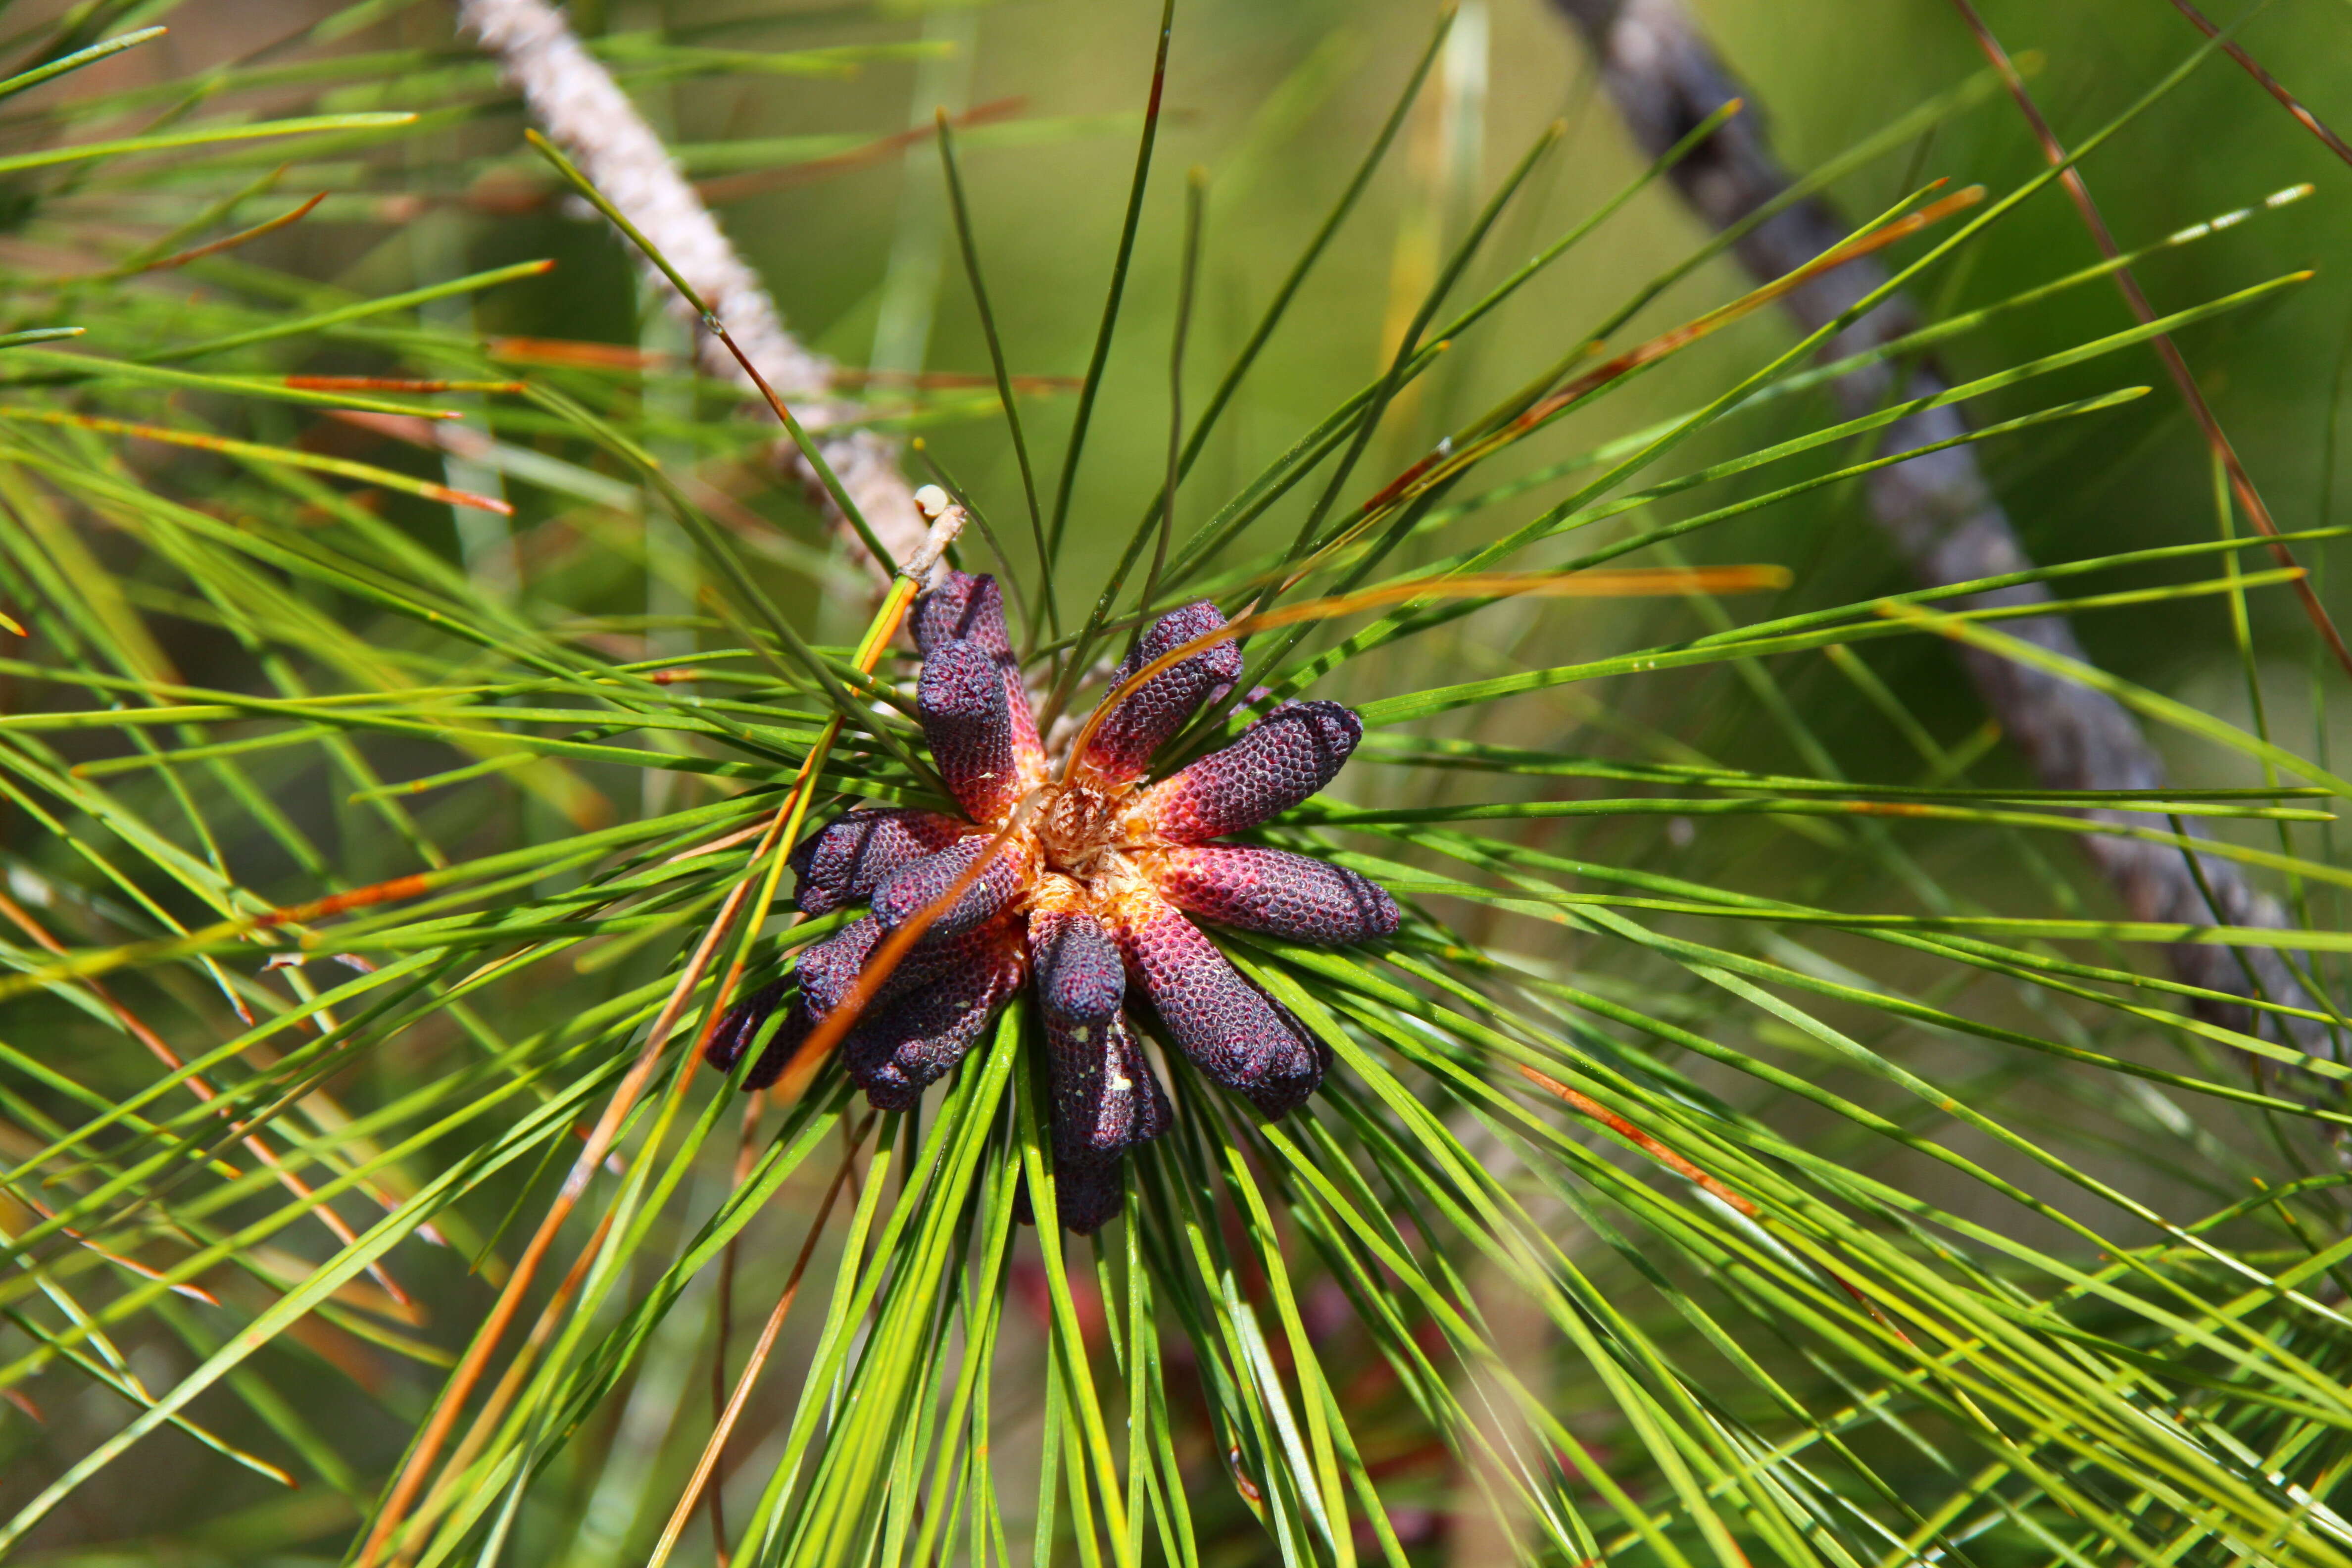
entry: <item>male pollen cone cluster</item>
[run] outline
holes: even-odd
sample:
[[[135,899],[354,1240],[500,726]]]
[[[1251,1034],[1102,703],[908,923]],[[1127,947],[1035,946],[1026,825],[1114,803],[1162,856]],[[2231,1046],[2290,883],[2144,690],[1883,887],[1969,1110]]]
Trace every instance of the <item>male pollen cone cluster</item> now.
[[[1328,1066],[1328,1051],[1297,1018],[1244,978],[1187,915],[1297,942],[1342,945],[1393,933],[1400,911],[1387,892],[1358,873],[1286,850],[1216,841],[1263,825],[1328,784],[1361,738],[1358,716],[1333,701],[1284,702],[1225,748],[1147,785],[1150,758],[1206,700],[1227,692],[1243,669],[1238,644],[1223,638],[1150,678],[1106,713],[1064,777],[1049,766],[1007,633],[994,578],[953,573],[915,605],[911,627],[922,658],[917,701],[937,771],[965,815],[914,809],[855,809],[808,838],[793,854],[799,910],[815,915],[863,900],[870,910],[798,958],[796,996],[745,1080],[754,1089],[772,1084],[818,1021],[839,1005],[884,939],[950,892],[985,855],[987,863],[907,952],[841,1040],[845,1069],[877,1109],[903,1109],[955,1066],[1024,982],[1034,984],[1048,1056],[1058,1215],[1068,1229],[1089,1234],[1119,1212],[1124,1151],[1165,1131],[1171,1113],[1127,1013],[1131,994],[1149,1004],[1163,1041],[1182,1051],[1207,1078],[1277,1117],[1307,1099]],[[1153,659],[1223,627],[1221,612],[1203,600],[1159,619],[1112,677],[1113,690]],[[730,1071],[787,994],[782,980],[732,1009],[712,1035],[709,1059]]]

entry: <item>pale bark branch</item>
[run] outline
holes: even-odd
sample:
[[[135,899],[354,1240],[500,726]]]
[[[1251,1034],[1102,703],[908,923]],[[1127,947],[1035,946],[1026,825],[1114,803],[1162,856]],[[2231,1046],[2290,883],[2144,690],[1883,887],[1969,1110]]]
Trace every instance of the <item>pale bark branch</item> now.
[[[545,0],[458,0],[458,23],[495,59],[544,132],[662,252],[705,300],[805,427],[885,548],[903,561],[919,550],[927,530],[891,443],[869,432],[827,433],[826,427],[854,416],[856,408],[830,398],[835,366],[803,345],[787,331],[773,300],[742,259],[627,96],[573,35],[561,11]],[[694,331],[698,364],[705,374],[754,390],[723,344],[702,330],[697,314],[642,257],[635,261],[676,315]],[[852,552],[869,558],[824,497],[805,459],[788,441],[779,441],[772,456],[778,466],[795,476],[833,519]]]
[[[1651,156],[1660,154],[1735,96],[1751,105],[1673,170],[1672,181],[1694,213],[1719,231],[1743,220],[1786,190],[1790,180],[1766,142],[1753,96],[1730,75],[1678,0],[1551,0],[1556,9],[1579,30],[1633,141]],[[2090,791],[2161,789],[2165,767],[2131,714],[2112,699],[2073,682],[1972,649],[1959,655],[1983,703],[2048,787]],[[2032,562],[1968,446],[1960,446],[1877,471],[1866,480],[1870,514],[1919,581],[1943,585],[2031,568]],[[2136,920],[2284,928],[2289,924],[2276,902],[2250,886],[2232,864],[2200,855],[2193,874],[2187,855],[2167,847],[2088,835],[2079,841]],[[1738,238],[1735,254],[1759,281],[1785,276],[1845,238],[1851,228],[1822,200],[1796,201]],[[2249,973],[2272,1002],[2308,1007],[2315,1005],[2274,951],[2180,944],[2168,950],[2172,969],[2187,984],[2251,996]],[[1833,392],[1848,417],[1944,391],[1949,384],[1932,362],[1878,363],[1839,379]],[[1883,267],[1866,260],[1828,273],[1789,294],[1784,307],[1808,331],[1828,322],[1886,281]],[[1841,356],[1893,340],[1918,325],[1915,309],[1899,294],[1840,334],[1830,351]],[[1915,414],[1886,428],[1883,445],[1893,451],[1952,439],[1966,429],[1957,407]],[[2005,622],[2004,630],[2074,659],[2085,657],[2067,620],[2056,615]],[[2332,1055],[2326,1026],[2258,1014],[2261,1033]],[[2035,604],[2052,596],[2039,584],[1978,596],[1976,603]],[[2199,1010],[2234,1028],[2250,1029],[2249,1009],[2220,1004]]]

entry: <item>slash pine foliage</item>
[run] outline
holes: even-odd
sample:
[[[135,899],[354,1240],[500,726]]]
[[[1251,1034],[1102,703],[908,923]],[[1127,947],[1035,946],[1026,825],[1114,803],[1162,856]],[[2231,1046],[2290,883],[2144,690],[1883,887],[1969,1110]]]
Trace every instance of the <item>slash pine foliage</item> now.
[[[1920,591],[1870,552],[1857,500],[1909,404],[1838,413],[1836,328],[1794,335],[1711,236],[1675,216],[1666,176],[1720,121],[1592,198],[1560,199],[1562,168],[1619,142],[1601,104],[1479,156],[1502,28],[1549,24],[1496,3],[1303,37],[1243,134],[1176,168],[1224,10],[1113,6],[1066,101],[990,102],[933,121],[1019,8],[574,6],[572,21],[744,233],[796,202],[773,286],[818,247],[865,259],[836,389],[962,528],[936,582],[875,573],[779,468],[772,413],[695,374],[622,234],[527,144],[518,102],[425,0],[324,5],[193,68],[128,68],[239,6],[98,1],[1,19],[0,743],[0,1559],[27,1563],[1427,1568],[1450,1560],[1643,1568],[2337,1568],[2352,1560],[2352,1268],[2343,897],[2324,645],[2295,603],[2347,528],[2283,507],[2284,564],[2215,480],[2170,496],[2188,531],[2051,531],[2004,577]],[[2243,271],[2126,319],[1993,73],[1952,82],[1811,165],[1854,223],[1822,269],[1872,255],[1927,323],[1865,358],[1944,355],[1995,488],[2022,496],[2203,448],[2155,368],[2158,331],[2198,349],[2298,308],[2313,273]],[[1974,655],[2028,662],[2116,697],[2168,752],[2179,788],[2085,795],[2041,789],[1958,673]],[[2100,64],[2102,92],[2053,100],[2081,168],[2235,73],[2229,19]],[[2103,834],[2235,868],[2287,911],[2278,929],[2133,922],[2075,850]],[[1067,364],[1024,338],[1052,282],[995,211],[1000,172],[1094,149],[1057,197],[1090,281]],[[2048,584],[2060,614],[2225,649],[2201,688],[2060,659],[2009,628],[2016,584]],[[2119,240],[2152,269],[2344,197],[2289,183],[2310,144],[2277,116],[2278,158],[2222,208]],[[693,99],[742,88],[839,109],[824,131],[696,142]],[[2281,953],[2302,994],[2200,992],[2166,962],[2182,943]],[[1664,249],[1637,279],[1563,299],[1563,269]],[[1351,314],[1374,257],[1390,309]]]

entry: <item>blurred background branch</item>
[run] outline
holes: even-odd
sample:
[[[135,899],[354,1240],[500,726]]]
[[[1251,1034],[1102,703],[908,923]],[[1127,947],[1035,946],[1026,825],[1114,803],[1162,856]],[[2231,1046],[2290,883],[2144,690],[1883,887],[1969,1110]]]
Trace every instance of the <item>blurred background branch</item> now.
[[[1759,282],[1788,275],[1848,237],[1853,226],[1824,200],[1804,196],[1757,219],[1792,183],[1770,146],[1751,91],[1735,79],[1680,0],[1550,0],[1585,42],[1629,133],[1646,155],[1660,155],[1735,98],[1748,106],[1670,173],[1672,182],[1694,213],[1720,232],[1743,227],[1733,251]],[[1971,647],[1955,649],[1985,707],[2049,788],[2095,791],[2162,789],[2167,771],[2133,716],[2107,694]],[[2034,563],[1979,468],[1975,447],[1962,444],[1879,470],[1866,478],[1869,513],[1923,585],[1940,586],[2028,569]],[[2225,863],[2121,837],[2087,835],[2077,840],[2137,920],[2284,928],[2285,912]],[[2179,944],[2168,949],[2173,970],[2189,984],[2311,1008],[2315,1003],[2278,952]],[[1944,392],[1951,384],[1930,355],[1873,361],[1833,382],[1836,398],[1848,418]],[[1823,274],[1786,295],[1782,307],[1809,331],[1831,321],[1887,280],[1884,266],[1867,259]],[[1908,299],[1897,294],[1832,341],[1832,358],[1862,353],[1916,331],[1922,321]],[[1961,409],[1949,405],[1916,413],[1886,427],[1878,444],[1891,451],[1952,440],[1967,428]],[[2053,614],[2005,623],[2009,633],[2070,659],[2090,661],[2067,619]],[[1961,600],[1964,605],[2047,603],[2049,587],[2032,583]],[[2307,1050],[2331,1050],[2327,1029],[2305,1020],[2283,1020],[2294,1043]],[[2246,1010],[2200,1004],[2231,1027],[2252,1027]],[[2276,1033],[2282,1018],[2269,1014],[2261,1026]],[[2122,813],[2090,813],[2121,822]]]
[[[562,14],[545,0],[460,0],[459,26],[499,62],[502,76],[521,93],[531,119],[662,251],[708,302],[751,360],[818,439],[822,454],[886,548],[901,560],[919,550],[926,529],[898,462],[897,446],[868,430],[826,436],[824,427],[849,416],[849,408],[825,400],[835,378],[833,362],[810,352],[789,331],[772,298],[736,250],[630,99],[573,35]],[[701,329],[694,312],[641,258],[635,258],[667,307],[695,335],[697,362],[703,374],[755,390],[727,348]],[[772,458],[800,478],[817,504],[826,504],[816,475],[790,442],[778,441]],[[826,509],[853,554],[866,553],[829,504]]]

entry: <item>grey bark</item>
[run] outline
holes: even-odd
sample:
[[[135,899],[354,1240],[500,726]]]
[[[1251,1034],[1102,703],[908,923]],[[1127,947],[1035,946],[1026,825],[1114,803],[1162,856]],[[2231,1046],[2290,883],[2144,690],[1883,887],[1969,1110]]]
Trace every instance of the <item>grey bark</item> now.
[[[1678,0],[1551,0],[1592,51],[1607,89],[1635,143],[1658,156],[1735,96],[1751,105],[1676,166],[1670,178],[1693,212],[1718,231],[1739,222],[1781,194],[1790,182],[1768,144],[1752,98],[1722,64]],[[2090,791],[2160,789],[2164,766],[2130,713],[2105,694],[2023,665],[1964,647],[1958,654],[1980,699],[2047,787]],[[1874,472],[1867,480],[1869,512],[1921,583],[1938,586],[2031,568],[2032,563],[1968,447],[1957,447]],[[2078,840],[2135,920],[2284,928],[2289,923],[2275,901],[2248,885],[2232,863],[2198,856],[2202,889],[2184,854],[2170,847],[2098,835]],[[1785,276],[1847,237],[1852,228],[1821,200],[1795,202],[1737,240],[1735,253],[1759,282]],[[2315,1004],[2273,950],[2176,944],[2167,953],[2180,980],[2205,989],[2249,996],[2248,968],[2270,1001],[2309,1007]],[[1932,397],[1949,384],[1931,361],[1876,363],[1839,379],[1833,393],[1849,418],[1904,399]],[[1807,331],[1824,325],[1885,282],[1885,268],[1867,258],[1826,273],[1789,294],[1782,304]],[[2230,1005],[2200,1003],[2200,1013],[2228,1026],[2288,1039],[2307,1051],[2331,1052],[2326,1027]],[[1890,341],[1918,325],[1915,308],[1898,294],[1842,332],[1829,351],[1843,356]],[[1967,427],[1956,406],[1914,415],[1888,427],[1882,440],[1893,451],[1953,438]],[[2086,658],[2067,620],[2053,614],[2004,623],[2007,633],[2073,659]],[[2048,588],[2033,584],[1973,596],[1963,603],[2016,605],[2048,602]]]
[[[737,252],[627,96],[572,34],[562,13],[546,0],[459,0],[458,22],[499,64],[546,134],[662,252],[708,303],[734,340],[816,440],[818,448],[885,548],[902,563],[921,549],[929,527],[898,464],[897,447],[871,433],[825,431],[856,411],[828,399],[835,367],[791,336],[772,299]],[[706,374],[756,391],[725,346],[701,328],[698,316],[649,263],[635,256],[639,270],[695,333],[698,363]],[[774,457],[831,512],[813,469],[790,442],[778,442]],[[863,560],[866,554],[845,525],[838,529],[852,552]]]

